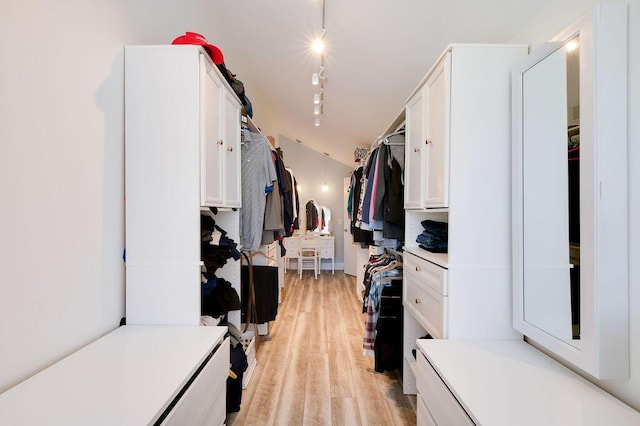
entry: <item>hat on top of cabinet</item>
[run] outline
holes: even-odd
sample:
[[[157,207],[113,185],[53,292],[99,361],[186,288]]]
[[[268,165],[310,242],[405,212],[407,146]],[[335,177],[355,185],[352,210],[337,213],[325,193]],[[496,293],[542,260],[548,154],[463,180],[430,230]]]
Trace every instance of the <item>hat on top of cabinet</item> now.
[[[214,45],[209,43],[203,35],[197,33],[191,32],[186,32],[185,34],[180,36],[173,40],[172,44],[174,45],[181,44],[202,45],[211,57],[213,61],[216,65],[224,63],[224,57],[222,51],[218,47]]]

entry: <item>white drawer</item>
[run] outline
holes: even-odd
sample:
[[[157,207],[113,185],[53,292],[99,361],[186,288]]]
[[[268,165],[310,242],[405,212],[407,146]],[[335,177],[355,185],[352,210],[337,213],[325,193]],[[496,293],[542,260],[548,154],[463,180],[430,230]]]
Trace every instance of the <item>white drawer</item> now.
[[[466,425],[473,426],[474,424],[448,388],[442,381],[439,376],[422,353],[418,350],[417,357],[417,373],[416,377],[417,385],[417,389],[428,411],[431,415],[435,423],[439,426],[461,426]]]
[[[333,258],[333,251],[332,249],[322,248],[319,251],[319,257],[322,258]]]
[[[446,297],[422,282],[420,278],[413,274],[404,274],[403,297],[403,304],[414,316],[417,320],[433,338],[447,338],[448,334],[448,323],[447,319],[448,309],[448,297]]]
[[[417,426],[437,426],[426,406],[426,404],[419,393],[417,396]]]
[[[297,237],[288,237],[283,239],[283,243],[287,251],[292,251],[296,253],[297,253],[299,245]]]
[[[414,275],[419,278],[423,282],[444,296],[448,296],[447,281],[447,270],[426,260],[420,258],[410,253],[405,253],[404,260],[404,270],[405,274],[409,273]]]
[[[333,249],[334,244],[332,239],[325,239],[321,237],[319,238],[318,239],[318,246],[320,249],[325,248],[329,249]]]
[[[184,393],[162,423],[166,426],[195,425],[221,425],[225,422],[226,414],[226,380],[229,370],[229,339],[226,338]]]

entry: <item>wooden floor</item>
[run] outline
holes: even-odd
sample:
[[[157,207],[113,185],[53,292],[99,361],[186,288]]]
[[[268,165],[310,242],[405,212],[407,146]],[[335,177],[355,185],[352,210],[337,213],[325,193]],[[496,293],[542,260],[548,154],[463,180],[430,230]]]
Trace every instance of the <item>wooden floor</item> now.
[[[403,395],[401,382],[396,372],[378,373],[374,371],[373,358],[362,355],[364,324],[361,304],[355,294],[355,278],[336,271],[335,275],[325,271],[315,280],[311,271],[305,271],[301,281],[292,270],[286,273],[283,302],[279,305],[277,320],[270,324],[269,335],[261,338],[257,354],[258,363],[247,389],[243,392],[241,410],[228,416],[227,425],[416,425],[415,396]]]

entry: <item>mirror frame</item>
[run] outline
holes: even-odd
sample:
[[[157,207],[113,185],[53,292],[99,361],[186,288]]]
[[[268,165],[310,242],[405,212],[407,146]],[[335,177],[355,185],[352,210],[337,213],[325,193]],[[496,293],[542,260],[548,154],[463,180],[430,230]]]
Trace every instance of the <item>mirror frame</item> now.
[[[512,216],[513,244],[512,262],[513,272],[513,326],[535,345],[599,379],[629,378],[628,247],[627,154],[627,5],[623,3],[596,4],[595,8],[531,54],[514,68],[512,76],[512,129],[513,133]],[[580,140],[581,146],[580,179],[581,267],[580,299],[581,337],[569,343],[524,321],[523,196],[523,107],[523,74],[576,36],[580,37]]]

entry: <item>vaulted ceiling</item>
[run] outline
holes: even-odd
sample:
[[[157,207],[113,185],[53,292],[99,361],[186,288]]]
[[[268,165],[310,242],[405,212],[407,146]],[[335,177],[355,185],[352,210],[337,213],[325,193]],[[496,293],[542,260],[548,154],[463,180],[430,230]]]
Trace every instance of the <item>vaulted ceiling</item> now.
[[[319,89],[311,84],[311,75],[320,68],[320,57],[310,49],[311,40],[320,33],[322,25],[322,0],[216,0],[216,39],[209,40],[224,49],[226,65],[243,81],[254,108],[254,119],[268,134],[280,134],[320,152],[328,152],[331,157],[348,165],[353,164],[353,152],[356,147],[369,146],[381,135],[401,111],[407,98],[437,58],[449,43],[507,43],[526,23],[551,4],[552,0],[399,0],[325,0],[326,20],[325,83],[323,113],[320,126],[314,126],[313,95]]]

